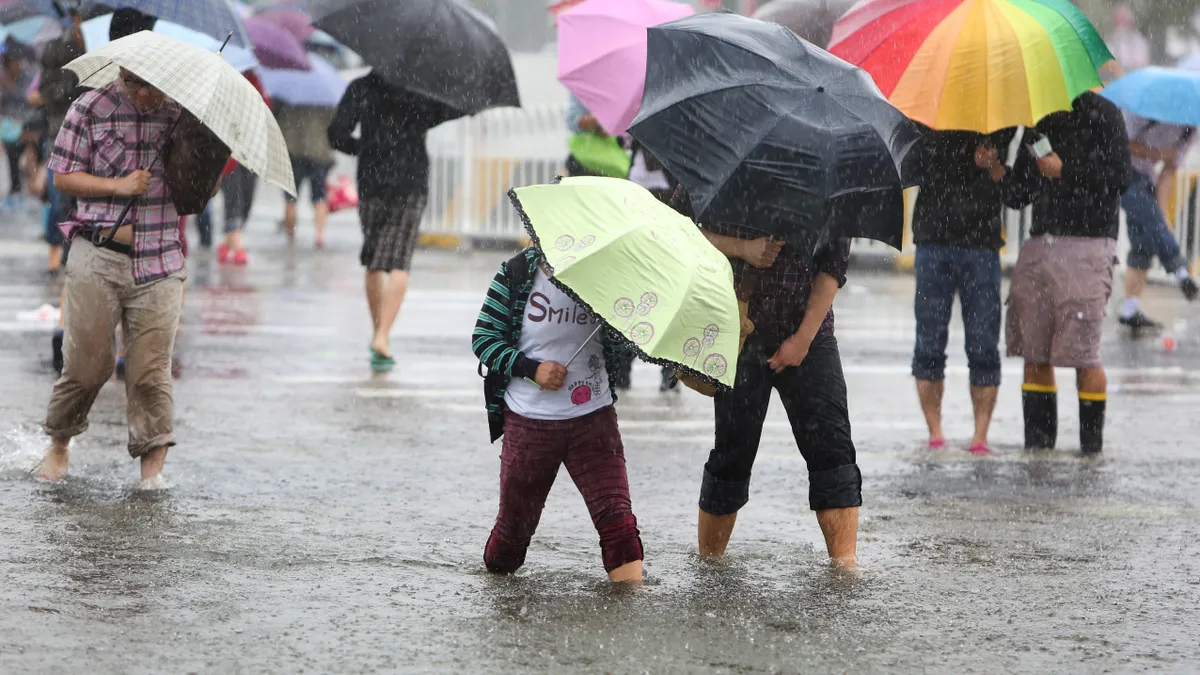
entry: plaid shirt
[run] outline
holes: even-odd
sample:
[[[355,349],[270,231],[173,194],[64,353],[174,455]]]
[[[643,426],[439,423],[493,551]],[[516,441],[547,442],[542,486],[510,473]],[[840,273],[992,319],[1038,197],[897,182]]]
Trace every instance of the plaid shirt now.
[[[47,165],[56,174],[83,172],[103,178],[119,178],[150,165],[159,149],[166,141],[167,130],[180,114],[180,105],[169,99],[148,113],[139,111],[124,91],[119,79],[108,85],[84,94],[70,108]],[[135,226],[132,247],[133,274],[136,284],[144,284],[167,276],[182,269],[185,263],[179,238],[178,215],[164,183],[165,161],[160,160],[153,169],[149,190],[138,201],[125,220]],[[88,198],[79,197],[75,211],[59,226],[69,240],[82,228],[113,225],[128,199],[116,197]]]
[[[744,279],[755,285],[751,294],[748,315],[755,325],[755,334],[761,336],[768,350],[774,350],[798,330],[806,312],[813,279],[818,273],[826,273],[838,280],[839,287],[845,284],[850,245],[849,239],[841,239],[831,243],[816,253],[811,268],[792,246],[784,246],[774,264],[766,269],[755,269],[743,260],[731,260],[734,272],[735,286],[740,286]],[[702,224],[702,228],[715,234],[743,239],[757,239],[766,235],[753,229],[726,222]],[[834,329],[834,316],[831,308],[817,334],[831,333]]]

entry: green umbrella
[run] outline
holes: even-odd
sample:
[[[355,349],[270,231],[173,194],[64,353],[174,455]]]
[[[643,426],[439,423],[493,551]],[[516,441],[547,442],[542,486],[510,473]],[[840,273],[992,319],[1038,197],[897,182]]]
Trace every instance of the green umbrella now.
[[[572,177],[551,185],[537,185],[510,190],[509,195],[548,266],[552,281],[633,346],[645,360],[675,368],[721,388],[733,388],[741,324],[729,260],[710,244],[693,222],[659,201],[648,190],[623,179],[596,177]]]

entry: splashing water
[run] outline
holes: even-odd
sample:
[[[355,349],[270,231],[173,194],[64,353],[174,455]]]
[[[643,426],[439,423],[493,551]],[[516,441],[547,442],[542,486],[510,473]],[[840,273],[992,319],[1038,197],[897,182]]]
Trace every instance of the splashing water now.
[[[0,480],[10,480],[26,478],[35,470],[42,457],[46,439],[40,429],[30,425],[17,425],[0,435]]]

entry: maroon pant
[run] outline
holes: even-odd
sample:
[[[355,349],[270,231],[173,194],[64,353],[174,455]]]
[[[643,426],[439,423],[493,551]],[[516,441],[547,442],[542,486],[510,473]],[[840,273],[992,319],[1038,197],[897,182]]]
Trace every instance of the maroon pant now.
[[[643,558],[643,550],[635,517],[632,511],[625,462],[615,409],[610,406],[580,418],[560,421],[532,420],[507,411],[501,458],[499,513],[483,555],[489,572],[512,573],[524,563],[526,552],[540,519],[546,499],[558,473],[560,465],[564,464],[585,501],[599,535],[605,569],[609,571]]]

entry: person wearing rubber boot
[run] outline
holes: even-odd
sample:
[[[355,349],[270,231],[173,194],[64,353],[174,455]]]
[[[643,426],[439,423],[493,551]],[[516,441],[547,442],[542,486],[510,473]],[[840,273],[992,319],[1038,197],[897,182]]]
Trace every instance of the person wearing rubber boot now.
[[[1108,384],[1099,349],[1107,305],[1112,294],[1120,200],[1132,181],[1129,142],[1122,113],[1114,104],[1089,91],[1075,100],[1071,111],[1052,114],[1038,124],[1033,141],[1024,146],[1016,168],[1027,199],[1034,204],[1031,237],[1024,245],[1013,273],[1006,326],[1008,355],[1024,358],[1023,405],[1026,449],[1055,449],[1058,423],[1056,367],[1076,369],[1080,420],[1080,446],[1083,454],[1098,455],[1102,450]]]

